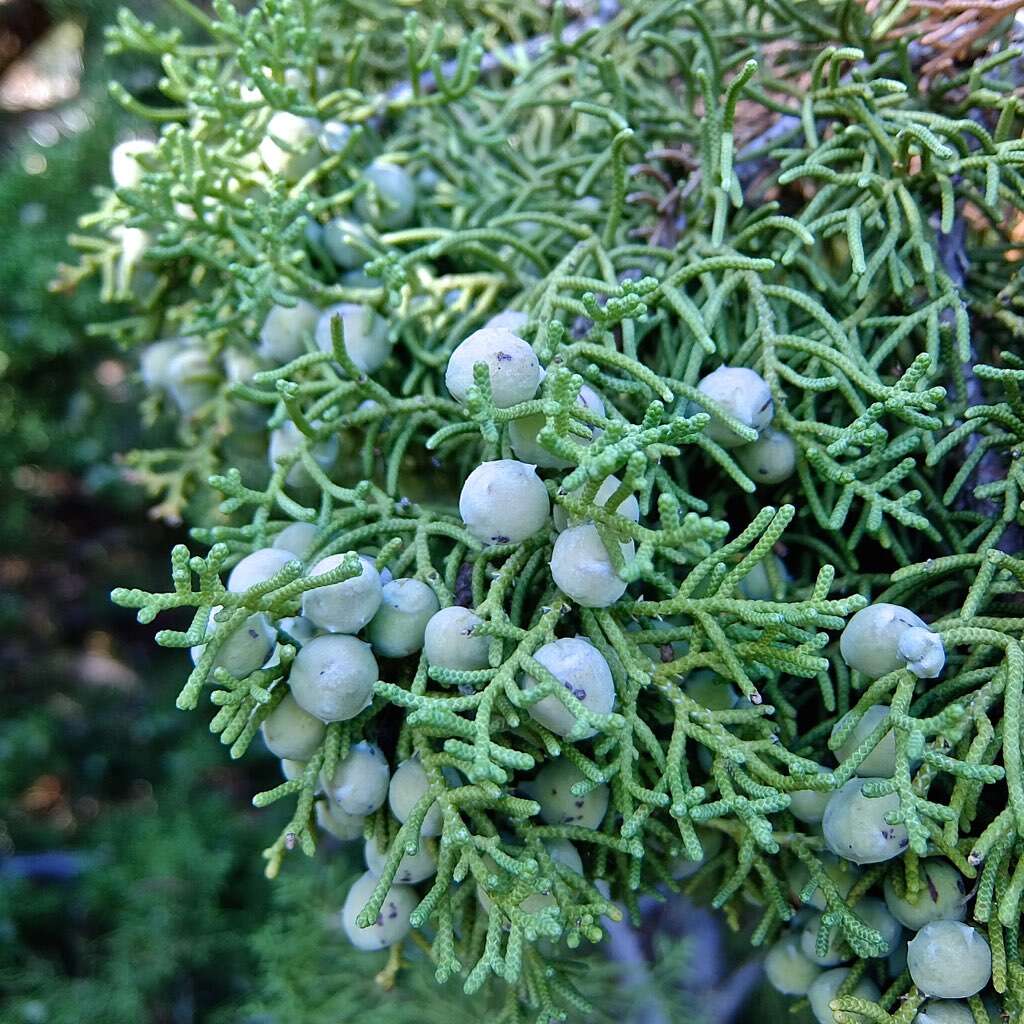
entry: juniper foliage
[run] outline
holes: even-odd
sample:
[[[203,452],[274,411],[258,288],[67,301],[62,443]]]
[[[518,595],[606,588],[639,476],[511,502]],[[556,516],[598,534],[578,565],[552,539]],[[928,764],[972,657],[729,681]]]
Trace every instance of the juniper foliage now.
[[[1011,1020],[1024,1015],[1024,975],[1019,950],[1024,784],[1021,748],[1023,366],[1012,350],[1019,331],[1018,225],[1024,210],[1019,65],[1008,18],[979,40],[964,71],[922,80],[923,46],[856,2],[517,4],[321,4],[311,0],[267,0],[244,15],[222,0],[209,16],[179,0],[204,36],[200,43],[121,13],[109,46],[161,60],[165,105],[146,106],[115,85],[114,98],[161,128],[138,183],[107,192],[77,238],[82,260],[61,274],[66,287],[98,274],[104,296],[133,309],[96,329],[131,347],[174,336],[193,338],[188,403],[155,387],[145,412],[178,421],[179,446],[132,453],[128,462],[165,517],[190,517],[196,547],[174,549],[169,592],[114,591],[145,623],[182,608],[189,617],[156,635],[161,645],[203,648],[177,702],[184,709],[212,704],[211,730],[240,758],[283,696],[300,641],[286,631],[305,594],[358,574],[354,556],[324,575],[307,571],[323,555],[371,552],[379,568],[427,583],[441,604],[473,607],[490,642],[489,668],[466,672],[431,666],[423,656],[388,662],[363,713],[332,725],[301,773],[255,799],[259,806],[288,799],[295,813],[265,857],[272,876],[291,847],[313,853],[318,783],[361,737],[377,738],[393,763],[418,754],[430,787],[403,825],[381,808],[365,824],[390,850],[362,922],[375,919],[404,852],[413,852],[432,802],[443,811],[436,879],[422,885],[412,922],[440,980],[458,976],[469,993],[495,979],[508,987],[500,1020],[553,1019],[585,1005],[566,974],[545,968],[544,942],[599,943],[604,919],[637,914],[640,894],[678,889],[679,861],[701,862],[710,833],[725,841],[692,881],[737,927],[758,906],[753,945],[773,940],[817,888],[826,905],[819,943],[836,930],[856,957],[836,1004],[836,1020],[909,1023],[923,999],[907,974],[884,975],[880,937],[856,909],[889,871],[911,895],[921,887],[920,858],[940,854],[977,886],[971,914],[993,949],[993,989]],[[517,544],[481,544],[455,512],[458,485],[480,461],[513,457],[509,424],[534,416],[537,444],[561,470],[544,471],[549,497],[570,519],[592,520],[629,592],[608,608],[579,608],[555,588],[549,569],[553,527]],[[870,796],[896,795],[909,846],[895,864],[870,867],[846,894],[828,873],[822,838],[791,815],[792,793],[842,787],[888,729],[895,735],[895,771],[869,783]],[[872,681],[846,667],[835,640],[851,613],[879,598],[914,608],[942,638],[948,662],[938,683],[899,669]],[[537,398],[499,408],[482,364],[464,407],[448,396],[442,378],[453,348],[494,313],[524,312],[523,334],[548,370]],[[768,486],[706,430],[714,418],[750,444],[758,435],[696,387],[720,365],[754,367],[771,388],[774,423],[793,442],[794,473]],[[254,341],[272,308],[359,303],[386,325],[390,357],[370,374],[350,357],[342,318],[292,359],[270,362]],[[533,657],[546,641],[584,635],[610,663],[618,701],[612,713],[591,712]],[[611,807],[597,830],[542,823],[530,785],[539,767],[560,758],[578,770],[577,797],[607,786]],[[295,521],[316,526],[314,550],[243,593],[226,590],[224,571]],[[254,612],[278,625],[277,659],[241,679],[214,665],[220,645]],[[286,179],[259,160],[272,112],[283,110],[323,125],[315,161],[300,145],[269,137],[300,168]],[[365,170],[378,160],[404,167],[416,183],[415,219],[394,227],[392,200]],[[323,230],[336,216],[357,219],[355,270],[338,277]],[[554,696],[578,721],[565,739],[534,721],[530,706]],[[875,706],[889,718],[835,767],[833,754]],[[545,845],[559,839],[581,845],[584,875],[557,867]],[[865,971],[882,981],[879,1004],[847,995]],[[267,461],[268,433],[290,423],[296,443]],[[639,499],[640,523],[609,512],[630,494]],[[710,672],[721,701],[701,700],[694,685]],[[585,384],[603,396],[603,411],[577,401]],[[621,485],[602,505],[596,489],[612,473]],[[127,250],[125,229],[144,232],[142,249]],[[522,909],[530,895],[550,896],[540,913]],[[221,500],[189,503],[209,485]]]

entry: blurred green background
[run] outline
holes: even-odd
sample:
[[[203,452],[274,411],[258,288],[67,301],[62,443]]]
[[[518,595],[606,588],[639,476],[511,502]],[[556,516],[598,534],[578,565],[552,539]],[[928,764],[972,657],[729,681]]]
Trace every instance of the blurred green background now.
[[[73,258],[65,237],[94,202],[93,187],[107,182],[110,146],[137,128],[107,97],[106,80],[118,76],[143,98],[156,87],[156,70],[111,61],[103,56],[103,28],[116,14],[114,2],[0,2],[0,223],[8,225],[0,266],[0,953],[0,1023],[13,1024],[247,1022],[251,1024],[341,1024],[356,1013],[370,1023],[481,1020],[486,1009],[435,986],[423,964],[406,972],[401,991],[384,995],[373,985],[380,958],[354,955],[335,930],[328,911],[339,906],[356,855],[334,847],[311,862],[292,856],[277,883],[264,880],[259,853],[280,830],[279,811],[253,812],[250,797],[278,779],[277,764],[257,745],[242,763],[231,763],[201,719],[174,710],[182,656],[153,646],[152,631],[109,603],[109,589],[120,582],[158,590],[167,580],[167,552],[184,534],[147,518],[145,498],[121,479],[115,456],[148,440],[136,409],[140,393],[125,355],[85,329],[100,314],[95,286],[64,296],[47,292],[57,262]],[[757,974],[750,964],[737,975],[706,922],[693,933],[677,906],[674,920],[659,918],[656,926],[691,936],[682,946],[640,935],[654,968],[638,977],[620,962],[605,968],[591,961],[584,972],[587,994],[601,993],[608,1016],[654,1024],[729,1019]],[[773,993],[758,990],[747,1016],[760,1022],[793,1019]],[[131,4],[135,14],[169,22],[169,4]],[[657,992],[656,1004],[630,990],[630,980]],[[726,943],[743,950],[742,937]]]
[[[112,2],[0,5],[0,222],[8,226],[0,267],[0,673],[4,705],[0,727],[0,1022],[185,1022],[209,1020],[215,1007],[236,1006],[247,997],[256,955],[248,937],[266,916],[269,893],[257,854],[275,829],[272,818],[248,810],[249,797],[275,776],[274,762],[252,758],[243,766],[229,764],[200,721],[173,709],[181,656],[158,650],[145,630],[107,600],[113,581],[133,578],[158,587],[166,577],[166,552],[179,535],[147,518],[144,498],[121,480],[114,456],[143,440],[129,364],[108,343],[86,336],[85,326],[99,313],[96,288],[54,296],[46,290],[59,260],[73,257],[65,237],[94,202],[93,186],[107,181],[110,145],[134,128],[107,97],[105,81],[114,72],[143,91],[156,85],[155,70],[110,66],[103,57],[103,27],[117,11]]]

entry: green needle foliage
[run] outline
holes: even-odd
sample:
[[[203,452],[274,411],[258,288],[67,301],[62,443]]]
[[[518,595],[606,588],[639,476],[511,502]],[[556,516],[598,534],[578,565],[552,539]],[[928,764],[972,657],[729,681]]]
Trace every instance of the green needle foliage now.
[[[300,1019],[311,1024],[330,1024],[358,1012],[373,1024],[403,1024],[413,1019],[471,1024],[488,1014],[514,1013],[514,989],[494,990],[468,998],[436,983],[428,958],[419,950],[409,950],[396,977],[383,954],[372,955],[369,962],[384,969],[378,974],[367,968],[367,955],[351,948],[339,932],[336,913],[329,913],[345,885],[348,866],[343,860],[315,861],[282,875],[274,888],[274,907],[248,940],[255,958],[253,969],[260,979],[255,992],[240,1008],[232,1007],[213,1019],[231,1024],[239,1019],[281,1021]],[[658,1006],[667,1020],[683,1022],[702,1020],[692,1007],[690,998],[679,991],[680,980],[686,977],[692,951],[679,942],[658,944],[657,966],[646,978],[644,991],[624,979],[618,965],[567,957],[557,960],[557,967],[581,986],[600,1011],[589,1020],[610,1021],[627,1017],[640,1001]]]
[[[302,639],[289,631],[306,595],[359,574],[358,551],[392,574],[426,583],[440,604],[472,607],[490,644],[487,668],[457,672],[416,656],[386,661],[367,708],[331,725],[311,758],[256,805],[288,800],[295,813],[265,857],[272,876],[290,848],[314,852],[320,783],[361,738],[375,739],[393,766],[416,754],[429,786],[402,824],[383,806],[362,824],[389,852],[360,924],[376,919],[403,855],[429,844],[438,874],[418,888],[412,935],[440,982],[457,976],[470,994],[496,981],[501,1021],[550,1020],[587,1008],[566,970],[548,966],[550,946],[601,942],[605,920],[638,914],[641,893],[676,891],[682,866],[720,845],[691,882],[738,927],[756,906],[752,943],[771,942],[816,892],[824,908],[817,949],[841,936],[855,963],[834,1004],[836,1021],[909,1024],[924,998],[907,973],[886,974],[881,936],[857,911],[888,875],[913,899],[923,856],[945,857],[976,887],[970,914],[993,950],[992,992],[1013,1021],[1024,1014],[1019,938],[1024,862],[1022,457],[1024,427],[1014,226],[1024,213],[1018,62],[1006,22],[961,74],[921,84],[913,32],[890,38],[860,4],[779,0],[581,5],[396,4],[268,0],[243,14],[221,1],[210,16],[179,2],[197,24],[194,40],[121,13],[110,47],[160,60],[166,105],[146,106],[115,85],[113,97],[160,128],[137,180],[106,193],[76,239],[82,259],[62,280],[99,276],[104,297],[131,311],[95,329],[141,350],[151,389],[145,415],[176,421],[180,445],[133,453],[128,461],[164,516],[189,518],[196,548],[175,548],[169,592],[114,591],[145,623],[172,612],[158,643],[198,649],[178,707],[213,706],[211,729],[240,758],[285,694]],[[556,587],[550,571],[554,526],[516,543],[481,543],[455,509],[460,484],[480,462],[516,457],[511,425],[533,419],[548,497],[570,521],[592,521],[627,592],[606,607],[580,607]],[[899,798],[888,824],[907,829],[907,851],[840,887],[819,833],[791,814],[792,793],[840,789],[888,731],[896,740],[892,775],[868,781],[866,796]],[[881,599],[920,613],[945,646],[946,668],[935,682],[900,668],[873,680],[847,667],[835,641],[852,612]],[[463,405],[450,398],[443,377],[454,348],[495,314],[514,310],[546,374],[534,398],[497,404],[483,363]],[[794,468],[771,485],[756,480],[746,448],[721,445],[722,427],[749,446],[759,434],[697,386],[719,366],[752,368],[763,377]],[[387,355],[370,373],[351,354],[364,338],[340,315],[283,359],[256,342],[272,309],[357,303],[369,334],[381,323]],[[589,709],[534,657],[554,637],[584,636],[611,666],[617,702],[608,714]],[[544,822],[532,783],[549,764],[572,766],[577,800],[606,787],[610,807],[597,828]],[[316,527],[312,549],[249,590],[228,591],[224,571],[295,522]],[[224,644],[254,614],[276,627],[276,657],[242,678],[217,663]],[[188,367],[167,384],[146,367],[152,341],[187,337]],[[367,167],[374,161],[403,167],[416,193],[410,216]],[[355,222],[349,272],[336,269],[325,224],[339,216]],[[577,722],[565,737],[538,723],[530,709],[554,698]],[[836,752],[873,707],[889,716],[835,766]],[[309,138],[280,138],[274,111],[317,120]],[[549,844],[569,840],[582,852],[582,875],[555,862]],[[865,971],[880,984],[877,1004],[847,994]],[[436,842],[419,831],[435,800],[443,822]],[[322,556],[352,554],[326,574],[309,571]],[[636,497],[640,522],[609,511]],[[619,489],[600,503],[597,488],[613,473]],[[282,428],[295,443],[267,449]]]

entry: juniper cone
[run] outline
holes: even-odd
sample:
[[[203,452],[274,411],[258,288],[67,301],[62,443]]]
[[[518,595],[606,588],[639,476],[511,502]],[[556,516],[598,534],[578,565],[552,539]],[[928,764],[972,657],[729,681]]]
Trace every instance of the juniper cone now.
[[[81,260],[61,271],[64,288],[94,276],[116,309],[98,328],[138,353],[149,415],[176,431],[177,443],[126,457],[162,517],[186,521],[192,539],[171,552],[172,584],[164,593],[118,588],[112,597],[147,623],[185,608],[192,621],[156,633],[159,644],[183,649],[180,709],[209,711],[212,731],[240,758],[261,731],[279,756],[302,757],[256,804],[287,803],[291,817],[264,857],[274,877],[293,848],[311,856],[326,833],[367,847],[367,872],[333,897],[352,943],[391,950],[384,981],[402,986],[408,948],[471,993],[500,992],[501,1021],[587,1019],[592,1011],[564,954],[600,944],[657,892],[698,894],[769,957],[769,982],[808,1003],[818,1022],[907,1022],[948,992],[1017,1021],[1024,1013],[1019,907],[1024,887],[1024,768],[1022,764],[1024,409],[1019,245],[1024,186],[1014,5],[906,4],[901,0],[515,4],[498,21],[485,5],[338,4],[292,0],[205,12],[181,0],[197,35],[166,33],[126,10],[109,34],[112,49],[163,60],[162,99],[150,107],[115,84],[113,98],[153,124],[151,146],[115,153],[115,180],[75,239]],[[591,688],[543,653],[583,644]]]

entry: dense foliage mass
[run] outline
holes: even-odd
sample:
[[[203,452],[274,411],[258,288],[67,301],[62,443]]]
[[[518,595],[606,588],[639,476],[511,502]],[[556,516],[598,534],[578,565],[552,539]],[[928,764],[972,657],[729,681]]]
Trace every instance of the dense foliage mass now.
[[[187,7],[208,40],[197,44],[122,13],[110,45],[161,59],[166,106],[146,107],[116,86],[115,97],[162,128],[113,152],[114,187],[85,225],[80,266],[63,271],[66,285],[99,272],[106,297],[131,306],[103,329],[139,351],[149,417],[176,421],[179,445],[132,453],[128,464],[166,518],[187,518],[204,553],[175,548],[170,592],[114,591],[145,622],[171,614],[158,642],[193,651],[179,707],[213,706],[212,729],[238,758],[258,736],[282,762],[284,781],[255,802],[292,801],[295,813],[265,857],[272,876],[291,847],[313,852],[319,832],[364,844],[367,870],[338,902],[345,933],[359,949],[392,949],[381,980],[401,984],[402,944],[427,954],[440,982],[457,975],[468,992],[503,981],[501,1020],[551,1020],[586,1007],[553,952],[602,940],[606,920],[637,913],[640,894],[692,886],[738,926],[757,908],[751,942],[769,945],[768,976],[824,1022],[987,1021],[987,1004],[1019,1020],[1024,1012],[1024,972],[1019,947],[1024,797],[1021,745],[1024,426],[1015,243],[1024,206],[1019,69],[1009,17],[993,16],[951,36],[906,17],[907,5],[764,0],[754,3],[416,4],[268,0],[245,15],[220,2],[214,19]]]

